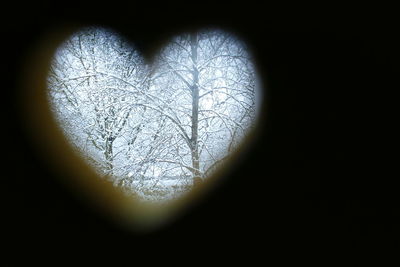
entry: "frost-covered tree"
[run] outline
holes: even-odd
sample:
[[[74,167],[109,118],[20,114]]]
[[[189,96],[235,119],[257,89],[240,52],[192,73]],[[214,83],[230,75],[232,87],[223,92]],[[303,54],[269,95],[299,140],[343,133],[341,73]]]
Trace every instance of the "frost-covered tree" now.
[[[237,144],[251,126],[255,116],[255,73],[248,54],[244,45],[227,33],[220,31],[210,31],[183,35],[176,38],[162,52],[159,57],[159,73],[157,77],[153,77],[155,86],[160,89],[167,86],[168,90],[164,90],[164,99],[169,99],[171,104],[169,104],[166,111],[173,120],[176,130],[182,139],[179,143],[180,156],[175,155],[173,162],[181,166],[190,166],[189,170],[194,177],[205,177],[214,166],[225,158]],[[189,153],[190,159],[183,157]]]
[[[228,156],[252,126],[256,115],[255,104],[256,76],[248,52],[244,44],[228,33],[221,31],[207,31],[182,35],[173,39],[160,53],[150,68],[129,43],[111,31],[95,28],[89,28],[74,34],[59,48],[54,58],[48,81],[50,100],[56,116],[69,139],[100,172],[105,174],[118,185],[135,192],[148,199],[152,197],[157,200],[174,196],[175,191],[164,193],[160,186],[169,179],[181,180],[187,189],[193,181],[206,178],[218,164]]]
[[[78,147],[86,152],[85,156],[90,157],[91,162],[107,174],[112,174],[115,168],[114,161],[115,157],[125,149],[123,143],[117,142],[118,138],[122,139],[128,130],[129,120],[132,116],[131,112],[135,110],[129,105],[137,99],[132,92],[145,89],[147,71],[138,53],[130,47],[128,43],[109,31],[89,29],[71,36],[56,53],[50,72],[49,79],[50,94],[55,112],[63,127],[68,130],[67,137]]]

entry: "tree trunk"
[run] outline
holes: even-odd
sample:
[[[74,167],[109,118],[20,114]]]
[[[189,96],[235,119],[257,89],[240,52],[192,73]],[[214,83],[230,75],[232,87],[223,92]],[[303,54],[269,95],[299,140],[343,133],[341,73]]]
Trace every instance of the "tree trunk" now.
[[[104,153],[106,161],[106,166],[107,174],[111,176],[112,174],[113,176],[113,141],[115,141],[111,138],[109,138],[106,140],[106,144]]]
[[[191,148],[192,166],[194,170],[192,172],[195,180],[201,177],[200,169],[199,157],[198,140],[198,130],[199,96],[199,90],[198,86],[199,76],[199,72],[197,68],[197,56],[198,42],[198,38],[197,34],[191,34],[190,38],[191,50],[191,59],[193,64],[192,71],[192,75],[193,81],[191,90],[192,94],[192,105],[191,128]]]

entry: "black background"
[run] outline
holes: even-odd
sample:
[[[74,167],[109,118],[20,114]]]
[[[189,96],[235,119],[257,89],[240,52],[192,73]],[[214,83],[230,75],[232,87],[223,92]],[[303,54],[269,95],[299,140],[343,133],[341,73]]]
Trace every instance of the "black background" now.
[[[266,263],[273,260],[299,262],[316,259],[318,255],[329,255],[325,260],[343,255],[355,255],[361,259],[367,257],[364,252],[383,248],[387,252],[396,251],[399,245],[399,199],[395,175],[388,172],[388,166],[395,161],[385,150],[395,150],[390,138],[397,120],[392,119],[395,99],[389,92],[398,89],[399,57],[395,19],[376,10],[366,13],[362,10],[330,13],[322,11],[305,13],[294,7],[295,11],[279,10],[259,4],[245,3],[213,4],[205,2],[170,4],[132,2],[128,5],[118,3],[75,4],[71,2],[54,2],[49,5],[32,4],[14,8],[2,19],[1,88],[1,152],[2,156],[1,195],[4,207],[1,212],[3,253],[11,266],[20,261],[47,261],[56,264],[83,256],[92,264],[121,261],[130,266],[144,260],[146,264],[160,263],[187,264],[216,261],[225,264],[241,261],[251,266],[258,262]],[[197,27],[216,26],[235,31],[245,39],[253,49],[260,75],[266,85],[264,115],[260,126],[264,132],[249,154],[236,168],[232,175],[197,206],[173,223],[151,233],[133,233],[120,228],[82,201],[60,183],[45,160],[41,160],[23,129],[24,123],[18,115],[17,97],[21,70],[32,47],[47,32],[72,23],[97,24],[108,26],[123,32],[146,53],[170,34]]]

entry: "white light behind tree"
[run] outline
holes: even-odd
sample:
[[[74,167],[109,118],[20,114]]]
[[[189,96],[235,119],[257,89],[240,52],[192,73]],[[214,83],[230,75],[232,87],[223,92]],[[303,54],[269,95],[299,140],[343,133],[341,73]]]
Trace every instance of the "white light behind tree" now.
[[[213,30],[181,35],[175,38],[162,50],[151,66],[146,63],[132,45],[112,31],[100,28],[88,28],[76,33],[63,43],[54,56],[48,79],[49,99],[54,113],[66,136],[96,170],[113,181],[115,185],[124,188],[126,192],[134,192],[145,200],[160,201],[175,198],[190,189],[194,182],[206,178],[223,162],[254,125],[256,114],[256,79],[254,67],[246,46],[231,34],[218,30]]]

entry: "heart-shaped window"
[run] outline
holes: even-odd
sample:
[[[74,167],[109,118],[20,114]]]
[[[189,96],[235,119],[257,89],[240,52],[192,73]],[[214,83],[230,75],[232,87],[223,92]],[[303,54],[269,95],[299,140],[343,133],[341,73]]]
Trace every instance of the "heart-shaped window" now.
[[[69,142],[97,172],[104,179],[108,180],[128,194],[139,196],[143,201],[160,202],[178,198],[208,177],[223,164],[255,125],[257,110],[257,86],[255,68],[246,45],[233,35],[222,30],[208,30],[180,35],[172,39],[154,58],[152,63],[146,62],[132,44],[114,32],[103,28],[86,28],[70,36],[57,50],[52,61],[48,77],[48,98],[54,115]]]

